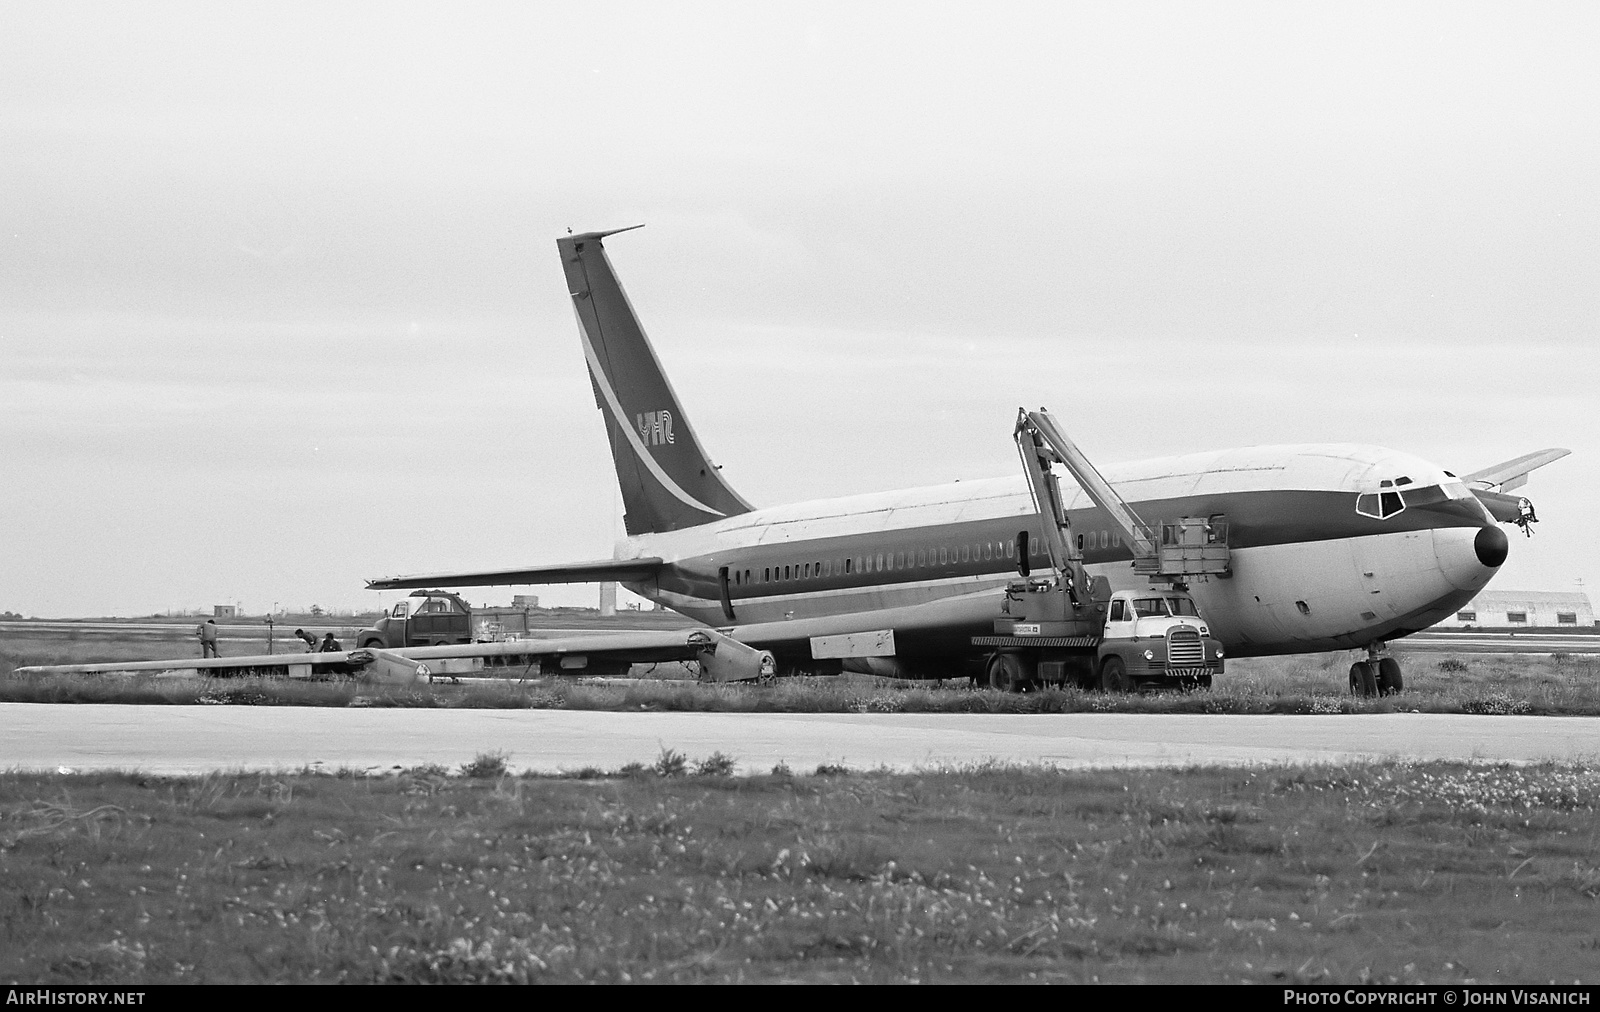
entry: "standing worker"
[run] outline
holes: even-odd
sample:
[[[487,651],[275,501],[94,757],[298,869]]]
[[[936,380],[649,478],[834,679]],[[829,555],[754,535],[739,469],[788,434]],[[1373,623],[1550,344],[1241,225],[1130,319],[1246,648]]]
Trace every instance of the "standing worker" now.
[[[307,646],[307,652],[316,652],[317,648],[317,641],[315,637],[304,630],[298,628],[294,631],[294,635],[302,641]]]
[[[218,648],[218,630],[214,619],[208,619],[197,627],[197,635],[202,647],[202,658],[221,657]]]

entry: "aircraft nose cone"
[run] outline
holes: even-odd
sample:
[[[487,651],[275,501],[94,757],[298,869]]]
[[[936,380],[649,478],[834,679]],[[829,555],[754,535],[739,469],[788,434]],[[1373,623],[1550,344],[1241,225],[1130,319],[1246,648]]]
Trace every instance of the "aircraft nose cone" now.
[[[1484,527],[1479,530],[1474,540],[1474,550],[1479,561],[1486,567],[1497,568],[1504,562],[1508,555],[1509,541],[1504,531],[1497,527]]]

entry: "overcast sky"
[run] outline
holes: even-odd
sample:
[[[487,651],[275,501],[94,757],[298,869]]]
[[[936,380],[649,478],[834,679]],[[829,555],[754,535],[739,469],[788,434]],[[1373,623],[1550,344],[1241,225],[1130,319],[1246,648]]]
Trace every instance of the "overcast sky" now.
[[[1600,583],[1597,379],[1600,375],[1600,8],[1592,4],[912,4],[110,5],[10,2],[0,7],[0,608],[43,616],[130,615],[238,601],[246,607],[367,607],[396,598],[361,589],[375,575],[605,558],[621,529],[613,474],[555,252],[557,234],[648,222],[607,247],[702,439],[737,489],[758,505],[1013,472],[1010,429],[1018,404],[1049,406],[1097,462],[1270,442],[1360,441],[1411,452],[1462,473],[1548,445],[1573,449],[1526,488],[1543,519],[1533,540],[1517,537],[1496,588],[1562,590]],[[593,602],[594,588],[537,590],[549,601]]]

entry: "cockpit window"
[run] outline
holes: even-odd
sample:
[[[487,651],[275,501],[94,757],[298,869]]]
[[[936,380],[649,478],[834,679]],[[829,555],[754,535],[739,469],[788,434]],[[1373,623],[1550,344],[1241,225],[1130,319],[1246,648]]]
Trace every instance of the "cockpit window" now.
[[[1362,515],[1379,519],[1387,519],[1404,510],[1406,504],[1401,492],[1394,491],[1385,491],[1377,493],[1365,493],[1357,496],[1356,511]]]

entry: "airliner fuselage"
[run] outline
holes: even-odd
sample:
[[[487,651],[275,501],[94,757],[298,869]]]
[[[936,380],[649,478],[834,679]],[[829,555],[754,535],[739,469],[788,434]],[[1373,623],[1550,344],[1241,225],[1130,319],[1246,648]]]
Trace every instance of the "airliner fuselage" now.
[[[1373,446],[1330,444],[1251,448],[1157,459],[1105,468],[1105,476],[1148,523],[1196,516],[1227,520],[1233,564],[1229,577],[1194,582],[1191,593],[1231,655],[1276,654],[1362,647],[1429,626],[1459,608],[1487,583],[1506,554],[1506,535],[1459,478],[1415,457]],[[970,636],[990,632],[1006,584],[1015,577],[1018,531],[1028,530],[1037,554],[1040,520],[1021,475],[809,502],[753,511],[688,529],[629,538],[617,546],[620,558],[651,556],[665,560],[655,581],[628,584],[634,592],[712,625],[761,628],[758,639],[775,644],[776,625],[791,625],[799,638],[869,626],[893,627],[900,656],[927,660],[970,648]],[[1109,519],[1080,491],[1066,505],[1091,574],[1108,576],[1114,589],[1146,585]]]

